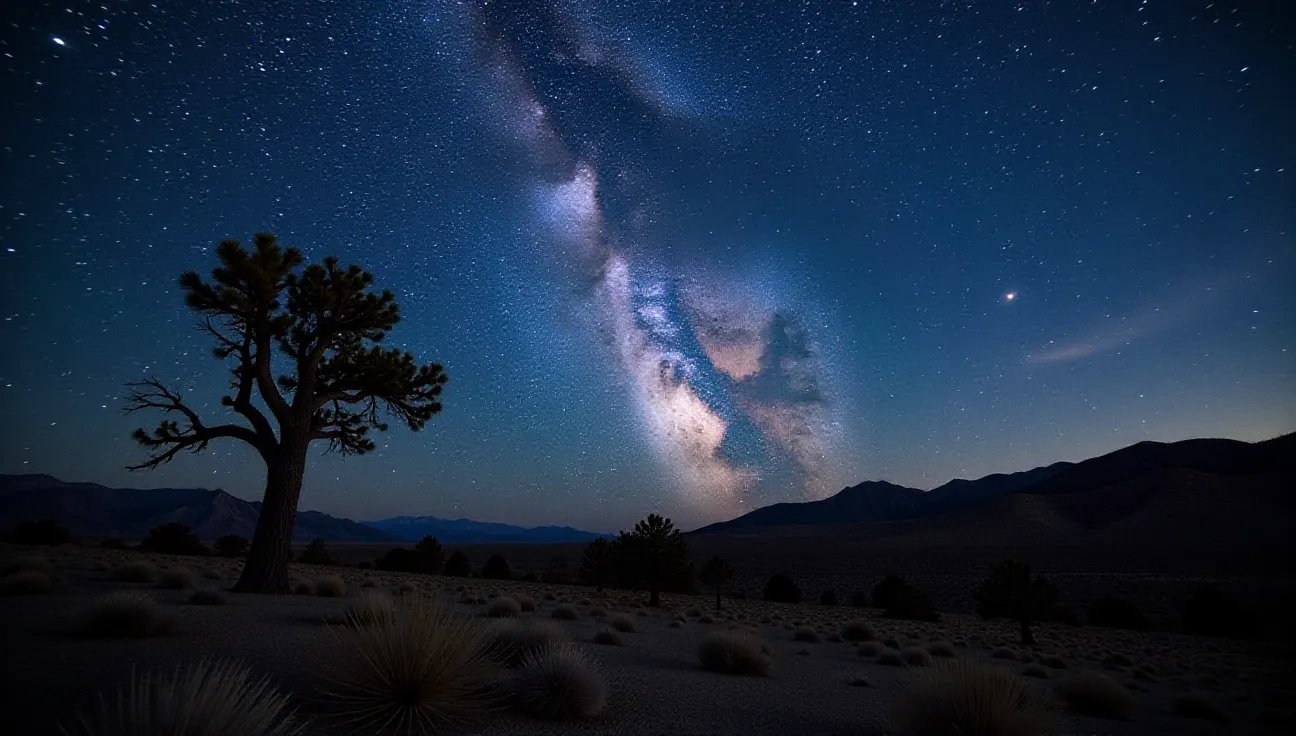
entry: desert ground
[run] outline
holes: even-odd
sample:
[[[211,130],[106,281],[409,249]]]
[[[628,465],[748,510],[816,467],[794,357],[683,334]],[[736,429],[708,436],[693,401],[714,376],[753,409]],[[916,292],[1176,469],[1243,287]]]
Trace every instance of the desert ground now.
[[[1015,624],[947,613],[939,624],[886,620],[876,611],[835,606],[777,604],[749,599],[726,601],[724,612],[714,612],[714,596],[665,595],[661,609],[644,609],[645,594],[626,591],[597,592],[587,587],[378,572],[339,567],[293,566],[294,583],[340,577],[342,597],[301,594],[274,596],[221,593],[221,606],[189,603],[195,589],[224,592],[238,576],[240,560],[171,556],[66,545],[54,548],[0,546],[5,565],[37,569],[48,563],[50,591],[1,597],[7,733],[54,734],[103,693],[109,698],[137,672],[165,670],[206,656],[238,661],[284,690],[313,735],[350,732],[330,717],[320,673],[327,666],[339,620],[350,605],[374,594],[438,596],[468,620],[491,626],[486,610],[501,597],[524,603],[519,620],[556,623],[591,658],[607,685],[606,703],[597,715],[572,722],[536,721],[501,704],[454,727],[462,733],[773,734],[886,734],[914,679],[953,660],[974,662],[1022,679],[1058,717],[1063,734],[1246,733],[1279,732],[1290,726],[1291,663],[1275,644],[1051,625],[1037,627],[1038,646],[1019,647]],[[78,620],[100,595],[123,589],[140,589],[155,598],[172,627],[160,635],[141,638],[89,638],[77,634]],[[699,665],[698,644],[709,632],[748,629],[768,643],[769,676],[741,676],[710,671]],[[1080,715],[1054,692],[1071,677],[1096,671],[1118,683],[1131,708],[1122,719]],[[154,566],[155,582],[123,582],[117,571],[139,560]],[[842,640],[843,626],[860,618],[876,627],[875,641]],[[595,634],[620,612],[619,644],[594,644]],[[575,609],[576,620],[555,619],[554,610],[565,605]],[[899,649],[913,664],[886,664]]]

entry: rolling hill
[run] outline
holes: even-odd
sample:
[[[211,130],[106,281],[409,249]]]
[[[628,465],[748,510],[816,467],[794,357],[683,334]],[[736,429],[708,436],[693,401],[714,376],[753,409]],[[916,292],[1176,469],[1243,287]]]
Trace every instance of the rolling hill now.
[[[429,516],[402,516],[382,520],[362,522],[367,525],[379,529],[405,541],[415,541],[427,535],[436,536],[442,543],[551,543],[584,542],[609,535],[558,526],[547,526],[528,528],[493,522],[481,522],[463,518],[452,520]]]

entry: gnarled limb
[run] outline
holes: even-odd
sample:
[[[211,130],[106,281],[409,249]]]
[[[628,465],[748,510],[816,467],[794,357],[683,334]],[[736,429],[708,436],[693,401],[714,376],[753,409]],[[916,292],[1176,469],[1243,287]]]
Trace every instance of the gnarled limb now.
[[[185,426],[174,420],[164,420],[150,433],[141,428],[134,431],[131,436],[142,446],[158,450],[140,464],[127,466],[129,470],[150,469],[165,464],[181,451],[201,452],[212,439],[229,438],[243,440],[264,454],[266,447],[257,433],[245,427],[229,424],[207,427],[193,409],[187,406],[179,394],[169,389],[156,378],[149,378],[142,381],[131,383],[125,410],[128,414],[145,409],[157,409],[167,413],[178,413],[185,418]]]

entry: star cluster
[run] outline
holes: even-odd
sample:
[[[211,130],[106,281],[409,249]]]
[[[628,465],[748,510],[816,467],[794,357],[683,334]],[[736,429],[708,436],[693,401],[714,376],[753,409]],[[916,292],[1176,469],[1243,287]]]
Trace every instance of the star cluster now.
[[[302,506],[356,518],[425,514],[614,529],[656,509],[691,527],[771,502],[816,499],[868,478],[921,486],[1094,454],[1137,441],[1207,435],[1257,439],[1296,429],[1293,138],[1296,116],[1285,103],[1296,77],[1292,19],[1275,7],[1149,0],[1066,3],[905,2],[601,2],[594,0],[396,0],[297,4],[233,1],[218,4],[26,2],[4,11],[0,225],[5,351],[0,373],[8,430],[0,472],[37,472],[116,485],[205,485],[256,498],[261,480],[256,455],[233,444],[179,460],[149,477],[126,474],[135,419],[121,416],[122,384],[151,373],[175,384],[204,412],[216,413],[223,374],[181,303],[174,280],[181,270],[210,268],[217,241],[269,230],[315,259],[334,254],[365,266],[398,295],[404,317],[392,341],[449,369],[446,409],[423,433],[390,432],[372,457],[313,459]]]

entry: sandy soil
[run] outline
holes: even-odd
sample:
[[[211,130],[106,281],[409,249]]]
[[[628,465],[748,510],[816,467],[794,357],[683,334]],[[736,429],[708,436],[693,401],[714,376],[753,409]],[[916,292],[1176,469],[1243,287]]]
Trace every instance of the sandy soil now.
[[[826,638],[850,619],[864,617],[876,624],[882,637],[923,644],[942,639],[955,642],[957,655],[1020,673],[1026,664],[990,658],[990,651],[1005,644],[1017,650],[1013,625],[948,614],[940,624],[887,621],[869,610],[732,600],[716,623],[705,624],[692,617],[679,629],[668,624],[694,605],[711,614],[709,597],[666,596],[662,610],[641,610],[643,596],[613,590],[602,597],[583,587],[416,576],[297,565],[293,573],[300,579],[340,574],[354,596],[367,587],[390,590],[407,580],[423,590],[443,593],[467,615],[481,616],[485,605],[459,602],[466,592],[482,599],[492,594],[526,593],[536,599],[540,609],[522,615],[550,620],[552,608],[565,600],[578,605],[580,621],[562,623],[576,641],[588,642],[601,624],[588,615],[595,604],[633,614],[639,632],[622,636],[623,647],[586,645],[606,672],[610,699],[602,717],[574,725],[534,721],[504,710],[467,725],[465,733],[768,734],[884,734],[911,670],[880,665],[846,642],[801,643],[791,637],[794,624],[812,625]],[[99,689],[110,692],[141,668],[167,667],[202,656],[235,658],[270,676],[301,700],[304,714],[311,716],[310,694],[320,685],[310,665],[325,643],[322,619],[345,609],[347,600],[299,596],[228,595],[227,606],[197,606],[184,603],[189,591],[154,590],[178,621],[174,633],[146,640],[84,640],[67,634],[73,619],[94,595],[125,587],[150,587],[113,581],[107,569],[126,559],[148,557],[161,565],[211,571],[199,587],[226,588],[237,578],[237,561],[173,557],[67,546],[55,549],[0,547],[0,561],[19,556],[42,556],[54,563],[58,585],[52,594],[0,597],[4,685],[0,690],[10,734],[55,734],[58,722],[86,705]],[[1267,724],[1288,704],[1293,682],[1291,664],[1275,656],[1275,646],[1175,636],[1043,625],[1031,656],[1059,655],[1068,668],[1050,670],[1050,680],[1027,679],[1045,693],[1057,679],[1084,668],[1104,669],[1103,661],[1115,652],[1130,658],[1132,665],[1105,669],[1133,690],[1139,706],[1134,721],[1120,722],[1066,715],[1068,734],[1252,733],[1279,732]],[[771,645],[775,673],[769,678],[733,677],[701,670],[696,659],[696,642],[705,631],[731,626],[755,626]],[[1172,698],[1189,690],[1203,693],[1221,704],[1229,720],[1219,724],[1174,715]],[[320,719],[310,733],[342,733]],[[870,687],[853,687],[850,681],[863,676]]]

